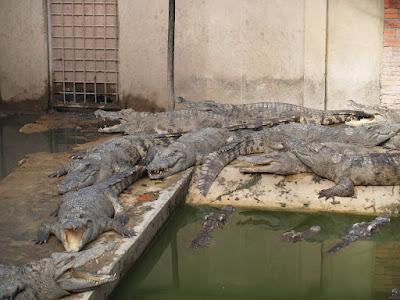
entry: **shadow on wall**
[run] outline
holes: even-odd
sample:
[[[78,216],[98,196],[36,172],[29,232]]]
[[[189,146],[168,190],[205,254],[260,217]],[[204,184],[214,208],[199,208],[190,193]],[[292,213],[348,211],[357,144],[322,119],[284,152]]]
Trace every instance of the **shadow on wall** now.
[[[129,94],[128,95],[123,97],[122,102],[124,107],[127,108],[132,108],[137,111],[156,112],[162,112],[166,110],[166,106],[163,105],[158,105],[160,104],[156,102],[161,102],[161,101],[153,100],[151,99],[158,99],[155,96],[150,99],[140,94],[133,95]],[[166,101],[162,101],[167,105]]]

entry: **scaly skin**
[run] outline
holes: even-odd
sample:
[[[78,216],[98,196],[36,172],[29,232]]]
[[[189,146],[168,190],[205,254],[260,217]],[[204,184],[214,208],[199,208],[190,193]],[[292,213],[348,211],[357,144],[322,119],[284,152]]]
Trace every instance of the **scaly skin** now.
[[[190,109],[213,112],[224,115],[232,119],[240,119],[252,122],[255,122],[249,120],[264,120],[272,118],[280,118],[288,116],[289,114],[296,115],[299,119],[299,123],[305,123],[328,125],[342,123],[355,119],[370,118],[371,114],[367,114],[362,111],[348,110],[331,110],[326,111],[308,108],[301,106],[287,103],[273,102],[261,102],[237,105],[231,104],[221,104],[211,100],[201,101],[194,101],[185,99],[182,97],[177,97],[176,102],[181,104],[187,108]]]
[[[337,185],[331,188],[320,191],[319,197],[332,198],[336,196],[347,197],[352,197],[354,194],[354,185],[381,185],[385,186],[400,185],[400,153],[390,153],[374,152],[370,153],[350,151],[346,153],[338,150],[337,146],[348,147],[349,145],[330,143],[306,143],[299,140],[291,139],[286,142],[291,151],[318,176],[334,181]]]
[[[282,240],[286,241],[287,242],[295,243],[311,237],[316,234],[321,230],[320,226],[313,226],[308,229],[304,231],[300,232],[297,232],[293,230],[286,232],[282,234]]]
[[[236,137],[234,133],[226,129],[212,128],[204,128],[183,135],[176,141],[169,146],[155,153],[153,160],[147,165],[148,174],[151,179],[160,179],[177,173],[195,165],[201,164],[206,156],[210,153],[217,150]]]
[[[290,123],[288,124],[282,124],[271,128],[267,128],[262,131],[251,133],[245,142],[236,141],[224,147],[209,155],[203,164],[198,183],[200,191],[203,195],[206,195],[213,182],[223,168],[232,161],[241,155],[246,155],[260,153],[271,150],[271,148],[276,150],[284,137],[288,139],[295,138],[300,139],[305,142],[324,142],[337,141],[346,144],[356,144],[371,147],[381,144],[395,135],[400,131],[400,126],[397,124],[385,124],[371,125],[356,127],[347,127],[333,128],[319,125]],[[288,160],[286,163],[283,154],[276,153],[265,156],[267,166],[248,169],[242,169],[247,172],[255,171],[283,175],[295,174],[297,172],[309,171],[309,168],[290,154],[286,154]]]
[[[226,205],[221,208],[219,212],[214,212],[209,214],[204,217],[204,221],[202,225],[202,229],[195,239],[191,243],[191,248],[202,248],[207,247],[212,237],[211,234],[214,230],[218,228],[222,229],[227,221],[229,217],[236,209],[230,205]]]
[[[380,230],[380,228],[390,223],[390,218],[387,216],[380,216],[369,222],[363,222],[354,224],[348,234],[342,238],[342,240],[329,249],[327,253],[335,253],[354,242],[361,239],[365,239],[369,238]]]
[[[105,142],[90,149],[81,157],[73,159],[60,169],[48,176],[53,177],[67,176],[58,185],[58,190],[61,195],[70,191],[75,191],[85,187],[90,186],[107,178],[114,174],[128,171],[137,164],[146,164],[148,159],[151,159],[149,150],[159,145],[167,145],[177,138],[173,136],[148,135],[136,136],[131,135],[129,136],[117,137]]]
[[[63,253],[54,253],[49,257],[20,266],[0,265],[0,299],[33,300],[31,299],[44,300],[48,300],[57,299],[74,293],[92,289],[103,284],[117,280],[116,275],[107,275],[95,274],[83,271],[77,269],[89,262],[98,258],[106,252],[112,251],[114,247],[114,243],[108,243],[95,246],[88,250],[73,254]]]
[[[341,123],[351,120],[370,117],[371,116],[360,111],[343,110],[335,111],[326,111],[311,109],[285,103],[268,102],[240,105],[218,104],[212,105],[212,109],[207,108],[210,102],[206,102],[205,106],[200,102],[200,106],[193,109],[158,113],[136,112],[131,109],[122,110],[119,112],[107,112],[99,110],[94,113],[97,117],[120,122],[120,124],[100,129],[101,132],[123,132],[130,134],[142,132],[147,133],[181,133],[188,132],[192,130],[206,127],[227,128],[232,130],[253,128],[263,126],[271,126],[271,119],[280,119],[280,122],[297,122],[327,125]]]
[[[81,250],[86,244],[95,239],[103,232],[113,230],[125,237],[130,237],[135,235],[134,231],[127,229],[124,225],[128,220],[127,215],[123,212],[123,208],[118,199],[118,195],[131,184],[144,174],[145,168],[141,166],[136,166],[129,172],[117,174],[94,185],[79,190],[75,192],[70,192],[63,195],[58,212],[58,220],[53,223],[44,223],[40,226],[36,243],[41,244],[47,242],[50,234],[55,235],[62,243],[67,252],[76,252]]]

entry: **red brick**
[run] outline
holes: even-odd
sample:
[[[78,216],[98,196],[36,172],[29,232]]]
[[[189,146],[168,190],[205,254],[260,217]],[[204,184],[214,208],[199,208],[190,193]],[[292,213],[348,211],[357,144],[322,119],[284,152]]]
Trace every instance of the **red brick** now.
[[[385,8],[384,14],[384,18],[387,19],[394,19],[399,18],[398,9],[390,8],[386,9]]]
[[[384,46],[400,46],[400,39],[385,39],[384,42]]]
[[[392,39],[396,37],[397,31],[396,29],[384,29],[384,38],[387,39]]]
[[[387,8],[400,8],[400,0],[384,0],[384,7]]]
[[[385,20],[384,23],[385,28],[400,28],[400,20]]]

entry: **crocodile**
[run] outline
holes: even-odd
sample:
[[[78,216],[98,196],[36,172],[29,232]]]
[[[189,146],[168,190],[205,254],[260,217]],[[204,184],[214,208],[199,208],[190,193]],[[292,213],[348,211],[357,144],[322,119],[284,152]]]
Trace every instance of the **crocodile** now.
[[[117,174],[110,177],[91,186],[83,188],[77,191],[68,192],[62,196],[58,212],[58,221],[51,223],[42,223],[39,228],[36,243],[41,244],[46,243],[50,234],[55,235],[62,243],[67,252],[76,252],[82,249],[86,244],[95,239],[104,231],[113,230],[125,237],[130,237],[136,234],[134,231],[123,226],[127,223],[128,219],[117,196],[132,183],[142,176],[145,172],[144,166],[136,166],[131,171]]]
[[[234,141],[206,157],[201,169],[198,184],[201,194],[206,195],[213,182],[224,167],[232,161],[240,156],[258,153],[268,152],[272,150],[279,150],[279,145],[284,136],[286,139],[295,138],[300,139],[306,142],[329,142],[333,140],[339,142],[346,144],[354,144],[367,147],[372,147],[383,143],[397,134],[400,130],[400,124],[377,124],[355,127],[341,127],[333,128],[319,125],[290,123],[280,125],[260,131],[251,133],[239,140]],[[306,172],[311,170],[308,167],[291,154],[286,155],[288,160],[287,164],[282,164],[284,157],[278,153],[275,157],[270,155],[266,158],[268,166],[263,166],[264,171],[259,167],[260,172],[274,172],[280,175],[289,175],[298,172]],[[354,147],[358,150],[359,146]],[[251,169],[247,169],[246,171],[251,171]]]
[[[207,247],[212,237],[211,234],[214,230],[218,228],[222,229],[227,221],[230,215],[235,212],[235,208],[231,205],[225,205],[217,212],[213,212],[205,216],[201,231],[197,236],[191,243],[191,248],[202,248]]]
[[[55,172],[49,175],[51,177],[57,177],[66,176],[58,185],[58,190],[60,194],[81,189],[101,181],[115,174],[128,171],[134,166],[138,164],[147,164],[156,149],[161,146],[170,144],[178,136],[170,135],[141,135],[136,136],[132,135],[117,137],[96,146],[88,150],[82,156],[77,156]]]
[[[342,238],[340,242],[331,247],[328,251],[328,253],[335,253],[354,242],[361,239],[365,239],[369,238],[380,230],[380,228],[390,223],[390,217],[386,216],[378,216],[373,220],[369,222],[365,222],[357,223],[353,224],[351,230]]]
[[[113,126],[105,127],[98,130],[107,133],[118,132],[123,132],[127,134],[142,133],[184,133],[196,129],[207,127],[227,128],[231,130],[255,128],[274,125],[277,118],[281,122],[292,122],[309,123],[327,125],[341,123],[355,119],[368,118],[371,116],[361,111],[348,110],[326,111],[312,109],[285,103],[265,102],[238,106],[233,109],[224,109],[217,111],[213,111],[198,109],[188,109],[157,113],[141,112],[137,112],[131,109],[125,109],[118,112],[109,112],[98,110],[95,113],[96,117],[106,120],[119,121],[120,123]],[[273,118],[274,122],[270,123]]]
[[[195,110],[213,112],[224,115],[232,119],[255,120],[263,120],[271,118],[278,118],[287,116],[288,114],[297,115],[301,123],[308,123],[326,125],[341,123],[356,119],[369,118],[373,117],[361,110],[325,110],[314,109],[288,103],[272,102],[263,102],[235,105],[237,104],[221,104],[211,100],[199,101],[188,100],[182,97],[176,97],[176,103],[179,103],[188,109],[193,109]]]
[[[394,288],[391,290],[391,294],[388,299],[391,300],[400,300],[400,289],[398,288]]]
[[[297,232],[293,230],[286,232],[285,231],[282,235],[282,240],[288,242],[295,243],[311,237],[321,231],[321,227],[317,225],[315,226],[313,226],[306,230],[301,232]]]
[[[349,100],[349,104],[354,107],[362,109],[366,111],[370,114],[375,116],[378,120],[378,122],[382,121],[388,123],[400,123],[400,109],[395,109],[389,108],[382,105],[371,106],[358,103],[352,100]],[[396,135],[388,141],[381,146],[391,149],[400,149],[400,135]]]
[[[400,184],[400,153],[368,152],[370,153],[353,151],[345,152],[337,151],[338,147],[347,147],[348,145],[333,143],[307,143],[295,139],[291,139],[285,142],[293,153],[318,176],[334,181],[337,184],[331,188],[319,191],[319,198],[325,197],[327,199],[337,196],[344,197],[352,197],[355,191],[354,185],[376,185],[391,186]]]
[[[82,267],[89,262],[97,260],[100,256],[107,252],[112,251],[115,245],[114,243],[110,242],[105,244],[100,244],[79,253],[52,253],[50,257],[45,258],[22,265],[17,266],[13,265],[0,265],[0,299],[13,299],[20,300],[27,299],[48,300],[57,299],[75,293],[92,289],[96,287],[117,280],[116,275],[98,274],[85,271]]]
[[[219,128],[203,128],[183,135],[173,143],[167,147],[156,152],[152,161],[147,165],[148,175],[151,179],[160,179],[177,173],[195,165],[201,164],[206,156],[210,153],[215,151],[236,138],[236,134],[228,130]]]

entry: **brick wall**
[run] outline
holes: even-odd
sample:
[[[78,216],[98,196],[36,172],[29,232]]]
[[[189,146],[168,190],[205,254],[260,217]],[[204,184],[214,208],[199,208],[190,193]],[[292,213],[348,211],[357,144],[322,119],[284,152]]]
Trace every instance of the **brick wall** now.
[[[381,100],[382,104],[390,105],[391,107],[398,106],[400,107],[400,0],[384,0],[384,45],[382,62],[381,81]]]

